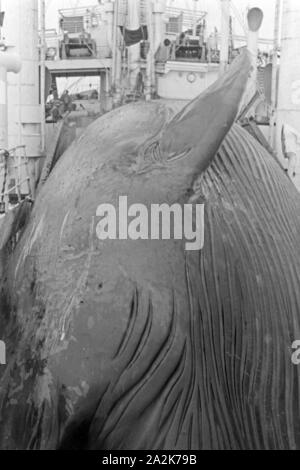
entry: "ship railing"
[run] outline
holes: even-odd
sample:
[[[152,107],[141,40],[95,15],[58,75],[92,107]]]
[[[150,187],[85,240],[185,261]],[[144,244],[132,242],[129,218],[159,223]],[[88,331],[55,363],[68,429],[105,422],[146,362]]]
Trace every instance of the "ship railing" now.
[[[88,6],[80,7],[59,9],[58,12],[61,16],[66,17],[71,17],[84,16],[89,13],[94,13],[101,17],[101,13],[103,13],[103,9],[99,6],[95,5],[86,5]]]
[[[98,26],[103,20],[103,9],[95,4],[91,6],[80,7],[74,8],[60,9],[58,12],[61,18],[66,24],[70,29],[69,33],[79,33],[84,30],[88,27]],[[83,22],[78,22],[79,18],[81,18]]]
[[[182,26],[184,30],[194,29],[195,24],[199,24],[207,15],[207,11],[198,11],[194,12],[193,10],[184,9],[168,6],[165,15],[166,19],[175,18],[181,17],[180,26]],[[176,26],[172,24],[170,27],[171,28],[170,32],[179,34],[183,31],[179,31],[171,29]],[[167,29],[168,31],[168,24]]]
[[[26,145],[20,145],[7,150],[0,150],[0,214],[6,213],[9,210],[11,197],[14,196],[14,205],[19,204],[25,196],[31,199],[32,195],[29,172],[28,169],[28,158],[26,152]]]
[[[58,37],[58,33],[56,29],[54,28],[50,28],[52,29],[46,29],[45,33],[45,37],[48,38],[56,38]],[[39,31],[40,36],[41,35],[41,31]]]

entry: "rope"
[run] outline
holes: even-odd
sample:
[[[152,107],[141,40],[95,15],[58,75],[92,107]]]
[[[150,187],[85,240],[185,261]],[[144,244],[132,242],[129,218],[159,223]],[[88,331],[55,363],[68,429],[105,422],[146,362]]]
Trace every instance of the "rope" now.
[[[4,175],[2,188],[1,197],[0,209],[0,213],[4,213],[5,211],[5,203],[4,203],[6,184],[7,184],[8,170],[8,159],[10,155],[8,151],[6,150],[2,150],[1,149],[0,154],[4,159]]]

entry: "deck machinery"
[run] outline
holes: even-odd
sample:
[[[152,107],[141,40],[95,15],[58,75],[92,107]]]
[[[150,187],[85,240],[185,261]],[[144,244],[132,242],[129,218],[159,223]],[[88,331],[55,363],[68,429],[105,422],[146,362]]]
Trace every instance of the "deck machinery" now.
[[[59,23],[61,34],[63,38],[60,42],[59,46],[60,58],[63,59],[71,58],[96,57],[96,44],[89,29],[98,24],[97,14],[87,10],[79,11],[76,15],[71,11],[66,10],[64,11],[60,10],[60,19]]]

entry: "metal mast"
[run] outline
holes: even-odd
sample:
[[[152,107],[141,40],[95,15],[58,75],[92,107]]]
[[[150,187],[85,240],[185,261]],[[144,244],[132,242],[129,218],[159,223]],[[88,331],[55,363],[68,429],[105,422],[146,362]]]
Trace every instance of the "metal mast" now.
[[[119,47],[119,33],[118,29],[119,25],[119,15],[120,7],[119,0],[115,0],[114,4],[113,23],[113,30],[112,53],[112,82],[114,93],[114,105],[119,104],[120,98],[120,80],[121,58],[121,53]]]
[[[224,74],[228,66],[229,54],[229,47],[230,25],[230,0],[221,0],[221,9],[222,13],[221,26],[221,40],[220,63],[220,75]]]
[[[128,49],[129,76],[130,84],[130,89],[132,93],[136,86],[137,77],[140,71],[140,43],[136,43],[138,44],[131,45]],[[128,18],[127,22],[129,30],[137,30],[140,26],[140,0],[128,0]],[[150,8],[151,1],[149,0],[149,4],[148,8]]]
[[[153,85],[154,67],[154,55],[153,51],[154,43],[153,45],[154,40],[153,29],[153,3],[149,0],[146,5],[148,33],[149,49],[147,56],[146,82],[145,93],[146,99],[147,101],[151,100],[152,90]]]
[[[272,114],[270,122],[270,126],[269,143],[273,148],[275,144],[275,129],[276,117],[277,95],[277,88],[278,82],[277,78],[278,58],[278,52],[280,45],[279,31],[280,31],[281,6],[281,0],[276,0],[275,20],[274,31],[274,41],[272,63],[272,79],[271,100],[271,104]]]
[[[46,16],[45,0],[40,0],[40,28],[41,32],[40,37],[40,78],[41,84],[40,88],[41,116],[41,150],[44,154],[46,150],[45,139],[45,133],[46,129],[45,124],[45,92],[46,70],[45,62],[46,56],[46,40],[45,33],[46,35],[45,14]]]

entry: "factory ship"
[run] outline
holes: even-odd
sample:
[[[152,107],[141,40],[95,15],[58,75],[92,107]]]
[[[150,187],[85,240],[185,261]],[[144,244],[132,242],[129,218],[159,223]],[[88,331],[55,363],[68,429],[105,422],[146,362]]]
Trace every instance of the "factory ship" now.
[[[246,19],[240,18],[231,0],[220,0],[221,26],[209,28],[208,13],[201,9],[201,1],[190,2],[190,9],[174,7],[172,1],[119,0],[111,1],[105,0],[92,5],[79,6],[58,10],[57,29],[46,29],[46,12],[47,2],[35,0],[2,0],[0,58],[1,83],[0,164],[0,211],[2,215],[26,196],[34,200],[37,190],[45,181],[63,152],[88,125],[102,114],[132,101],[159,99],[189,101],[213,84],[251,39]],[[299,36],[300,7],[296,1],[276,2],[274,41],[257,37],[257,66],[256,82],[249,91],[239,118],[254,133],[258,133],[263,142],[282,162],[295,185],[300,188],[299,141],[299,80],[296,75],[300,72],[299,60],[294,52]],[[244,30],[244,35],[237,34],[236,23]],[[280,41],[280,26],[282,22],[282,32]],[[288,97],[286,89],[292,90]]]
[[[47,30],[47,0],[0,0],[0,450],[98,450],[97,455],[134,450],[181,452],[203,450],[300,449],[299,417],[300,405],[300,163],[300,0],[275,0],[274,41],[262,38],[263,9],[251,6],[240,19],[232,0],[215,0],[221,17],[213,19],[204,0],[187,2],[155,0],[103,0],[91,5],[77,2],[57,12],[57,28]]]

